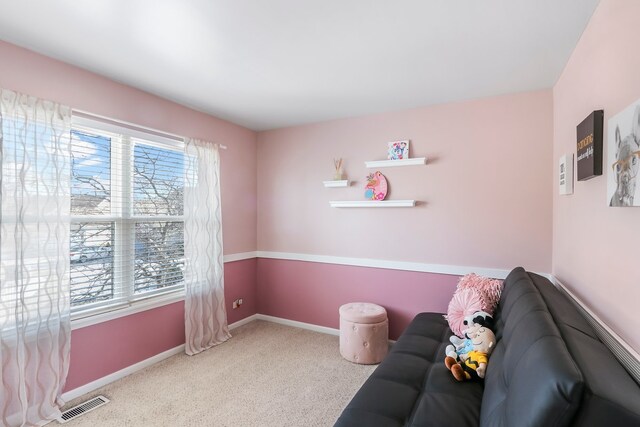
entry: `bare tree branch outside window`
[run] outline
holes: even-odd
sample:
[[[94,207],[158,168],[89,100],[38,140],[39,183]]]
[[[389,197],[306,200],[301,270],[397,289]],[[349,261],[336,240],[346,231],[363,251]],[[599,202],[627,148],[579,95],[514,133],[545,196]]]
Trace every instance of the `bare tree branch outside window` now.
[[[82,221],[73,222],[71,228],[71,299],[74,306],[109,300],[115,298],[115,252],[133,257],[133,294],[140,294],[183,284],[184,259],[183,226],[183,153],[136,141],[132,150],[132,170],[121,172],[131,174],[132,194],[119,194],[120,188],[112,188],[111,144],[120,144],[110,137],[73,130],[71,202],[72,213],[76,218],[81,217]],[[126,223],[131,225],[133,248],[120,248],[120,253],[116,250],[121,243],[116,241],[117,229]],[[129,216],[122,218],[114,218],[112,203],[128,196],[134,202]]]
[[[183,171],[183,153],[144,145],[136,145],[134,155],[134,214],[141,216],[160,216],[181,217],[183,213],[184,186]],[[183,284],[184,259],[183,222],[173,221],[136,222],[136,245],[134,291],[138,293],[176,285]]]

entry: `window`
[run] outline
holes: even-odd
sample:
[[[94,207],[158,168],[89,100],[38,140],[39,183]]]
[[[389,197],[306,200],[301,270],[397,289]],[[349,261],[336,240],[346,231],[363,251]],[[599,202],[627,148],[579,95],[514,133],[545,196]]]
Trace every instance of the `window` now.
[[[136,301],[182,289],[184,268],[184,231],[183,216],[184,164],[183,143],[154,135],[88,119],[74,119],[71,148],[71,205],[70,262],[71,304],[74,312],[128,305]]]

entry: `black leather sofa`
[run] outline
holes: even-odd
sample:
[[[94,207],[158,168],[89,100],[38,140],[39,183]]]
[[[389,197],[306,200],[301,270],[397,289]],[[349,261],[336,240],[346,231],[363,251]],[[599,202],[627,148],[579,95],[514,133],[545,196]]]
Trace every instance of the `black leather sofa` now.
[[[640,387],[596,335],[593,329],[571,301],[544,277],[516,268],[506,278],[503,292],[495,316],[495,329],[497,344],[490,358],[484,382],[457,382],[443,364],[444,350],[452,333],[440,313],[422,313],[416,316],[382,362],[357,393],[336,422],[336,427],[401,426],[545,426],[640,426]]]

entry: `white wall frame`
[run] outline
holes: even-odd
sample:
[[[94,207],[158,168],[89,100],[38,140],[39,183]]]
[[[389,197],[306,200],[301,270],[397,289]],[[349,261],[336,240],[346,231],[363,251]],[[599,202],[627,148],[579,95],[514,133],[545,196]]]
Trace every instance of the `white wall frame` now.
[[[559,169],[558,175],[559,195],[569,195],[573,194],[573,154],[566,154],[561,156],[559,160]]]

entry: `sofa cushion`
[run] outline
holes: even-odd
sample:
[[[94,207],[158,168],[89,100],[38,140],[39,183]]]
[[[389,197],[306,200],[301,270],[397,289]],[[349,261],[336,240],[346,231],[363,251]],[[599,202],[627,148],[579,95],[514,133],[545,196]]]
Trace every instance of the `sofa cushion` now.
[[[444,365],[444,350],[452,333],[442,315],[435,313],[420,313],[415,318],[395,344],[390,352],[354,397],[342,414],[335,425],[340,427],[373,425],[378,426],[477,426],[480,415],[480,405],[482,397],[482,384],[475,382],[458,383]]]
[[[562,292],[554,286],[545,278],[533,273],[528,274],[545,301],[564,340],[583,376],[585,384],[585,390],[582,403],[574,419],[574,426],[600,426],[604,425],[619,426],[640,425],[640,388],[597,335],[572,301]]]
[[[583,390],[583,381],[581,373],[568,350],[543,298],[524,269],[518,268],[511,272],[505,281],[500,303],[494,317],[498,343],[490,358],[485,379],[485,390],[482,401],[481,426],[551,425],[556,426],[569,425],[581,401]]]

